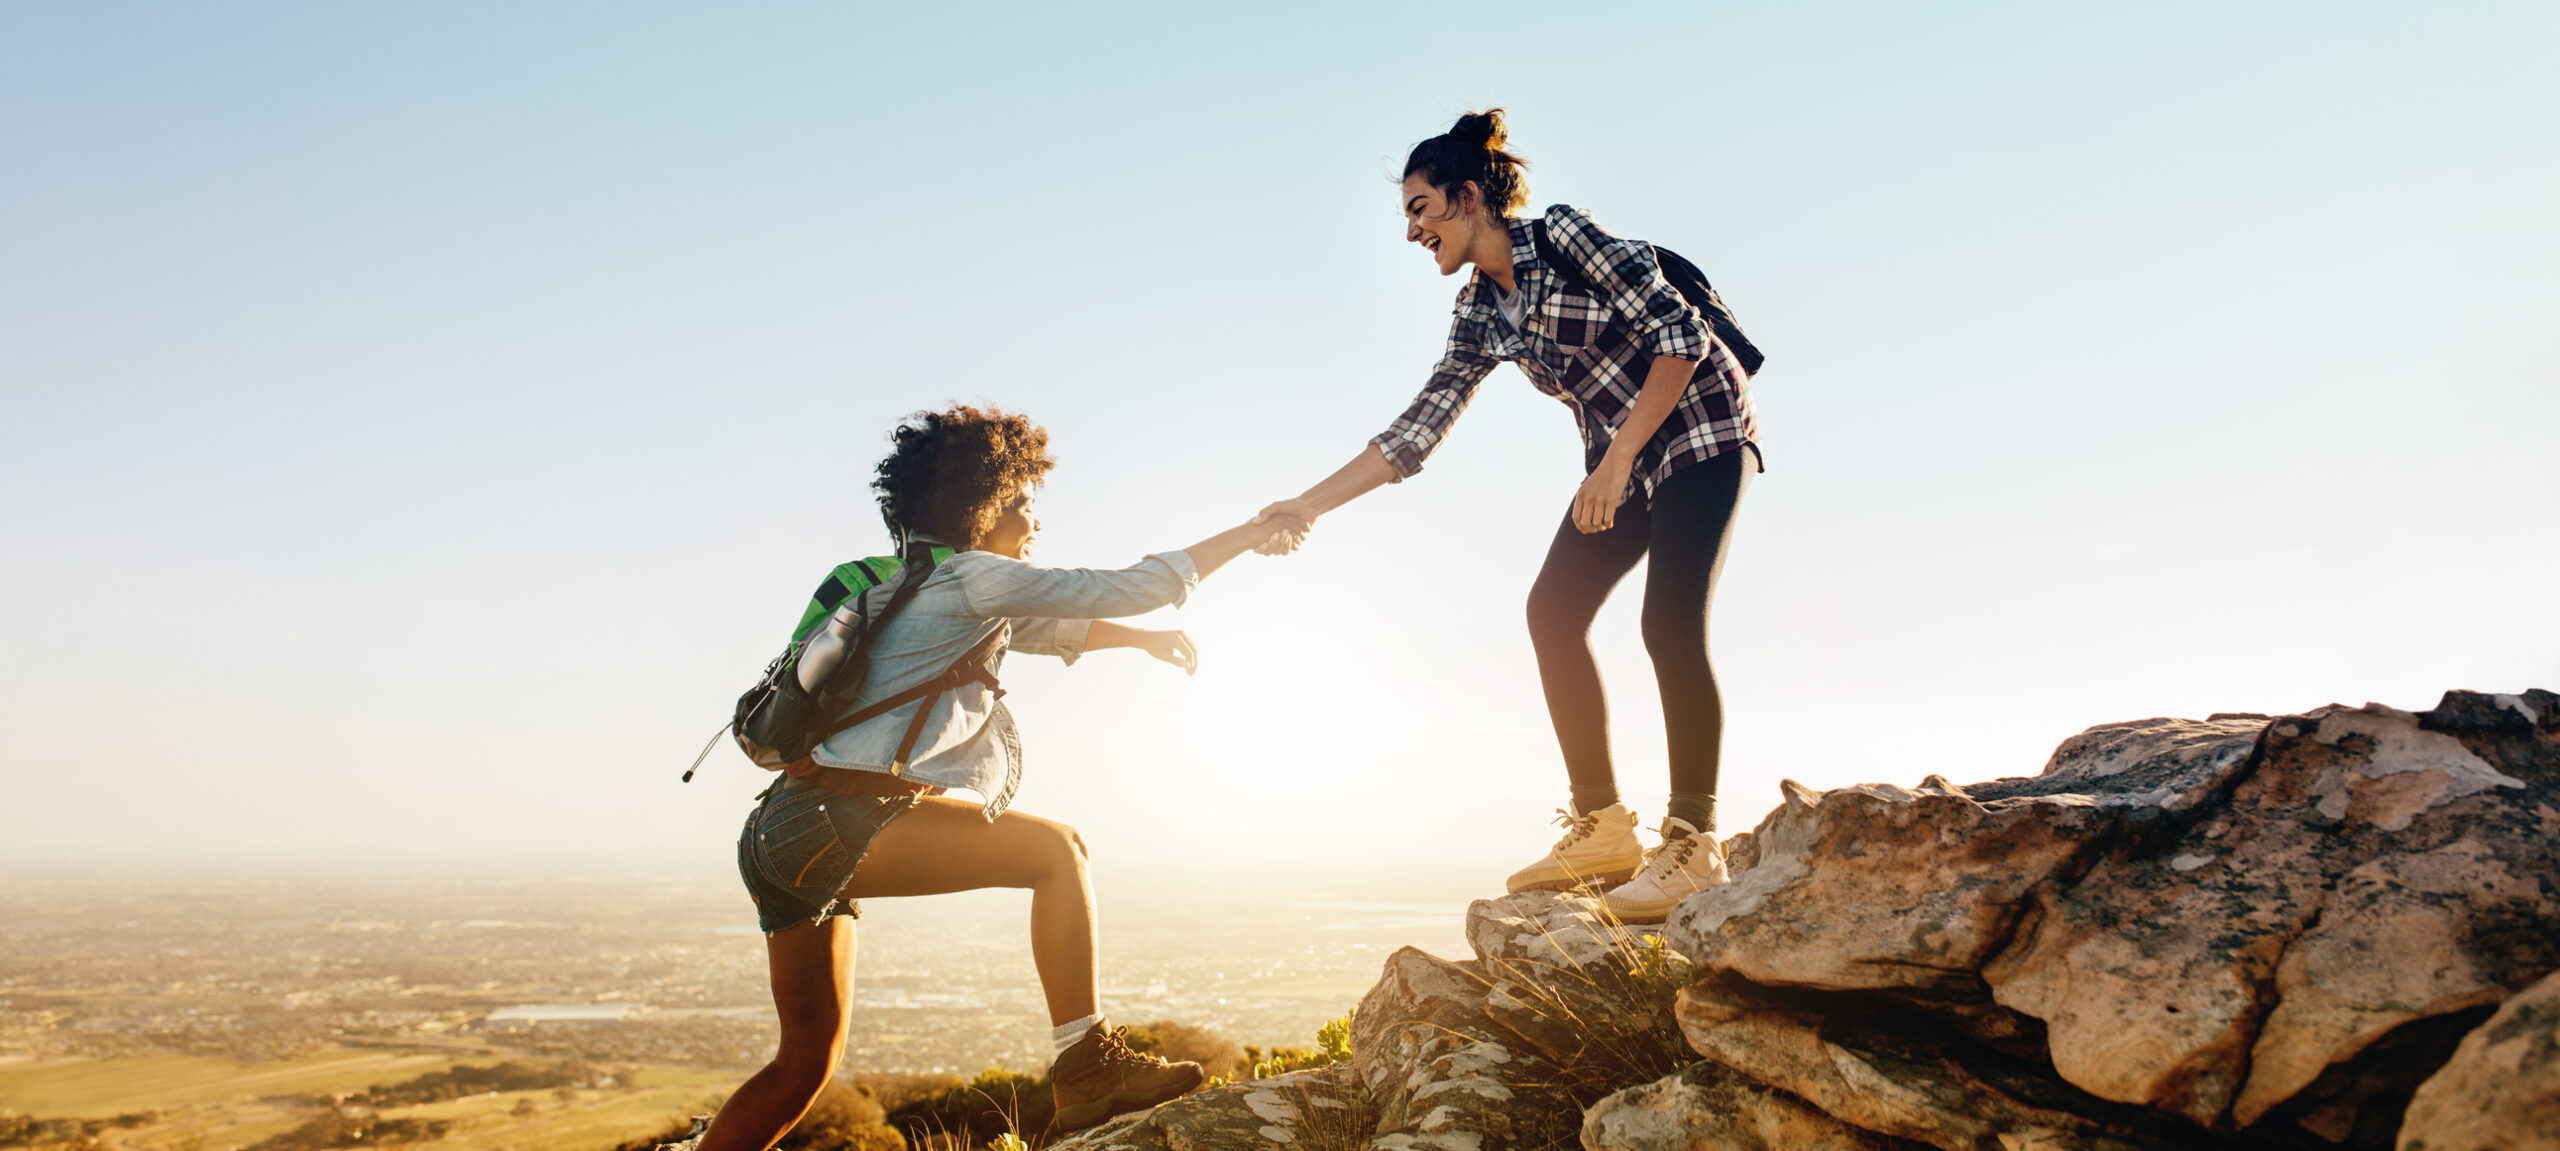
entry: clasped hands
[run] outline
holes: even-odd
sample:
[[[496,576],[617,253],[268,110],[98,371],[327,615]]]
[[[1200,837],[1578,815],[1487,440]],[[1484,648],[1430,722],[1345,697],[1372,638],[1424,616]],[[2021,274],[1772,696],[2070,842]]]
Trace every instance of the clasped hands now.
[[[1257,525],[1268,524],[1272,528],[1269,536],[1252,548],[1256,553],[1267,556],[1291,554],[1304,545],[1319,514],[1312,500],[1302,496],[1272,503],[1260,511],[1249,523]]]

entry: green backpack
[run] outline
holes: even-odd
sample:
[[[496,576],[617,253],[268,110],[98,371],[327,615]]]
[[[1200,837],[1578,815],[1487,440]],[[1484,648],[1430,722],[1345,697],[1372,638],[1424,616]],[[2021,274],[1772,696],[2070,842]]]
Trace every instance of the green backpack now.
[[[811,600],[790,636],[794,645],[804,643],[813,629],[842,603],[886,582],[903,568],[903,560],[895,556],[875,556],[848,562],[833,569],[812,594]],[[936,566],[947,561],[954,549],[934,545],[930,550],[931,563]]]
[[[836,714],[860,692],[868,672],[867,641],[955,551],[947,546],[916,544],[905,557],[875,556],[840,564],[818,585],[782,653],[769,662],[758,682],[736,700],[731,722],[712,738],[682,778],[689,782],[721,734],[732,734],[751,760],[774,771],[807,756],[823,740],[885,709],[878,705],[845,718]],[[867,593],[891,581],[912,563],[920,577],[902,581],[888,603],[875,614],[864,609]],[[908,702],[912,693],[901,693],[896,703]],[[808,674],[803,674],[804,656],[809,660]]]

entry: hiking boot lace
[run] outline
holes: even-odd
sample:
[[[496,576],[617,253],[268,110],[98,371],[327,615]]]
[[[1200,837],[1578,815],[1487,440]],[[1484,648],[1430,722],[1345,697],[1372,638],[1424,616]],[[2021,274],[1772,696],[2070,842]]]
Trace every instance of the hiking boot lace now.
[[[1648,875],[1668,875],[1685,866],[1690,856],[1696,851],[1702,835],[1694,834],[1668,841],[1655,848],[1651,857],[1647,862],[1646,871]]]
[[[1597,814],[1575,815],[1567,809],[1556,809],[1556,823],[1567,828],[1566,834],[1555,846],[1555,850],[1562,851],[1595,833],[1597,829]]]
[[[1099,1041],[1099,1056],[1101,1063],[1141,1066],[1165,1065],[1167,1061],[1159,1057],[1138,1052],[1127,1046],[1124,1038],[1127,1030],[1125,1026],[1112,1028],[1103,1034]]]

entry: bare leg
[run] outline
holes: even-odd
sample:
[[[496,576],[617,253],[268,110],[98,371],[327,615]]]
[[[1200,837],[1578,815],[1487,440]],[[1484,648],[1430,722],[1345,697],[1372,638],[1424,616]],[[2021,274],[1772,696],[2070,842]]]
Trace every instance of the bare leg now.
[[[781,1031],[777,1055],[726,1100],[700,1144],[701,1151],[766,1151],[791,1129],[814,1101],[835,1070],[846,1041],[852,995],[853,924],[850,918],[836,917],[815,925],[805,924],[767,935],[769,970]]]
[[[990,824],[977,803],[931,796],[888,824],[872,842],[869,853],[841,894],[848,899],[930,895],[992,887],[1029,888],[1033,894],[1031,914],[1032,948],[1054,1026],[1098,1011],[1097,964],[1094,905],[1084,844],[1073,827],[1012,810]]]

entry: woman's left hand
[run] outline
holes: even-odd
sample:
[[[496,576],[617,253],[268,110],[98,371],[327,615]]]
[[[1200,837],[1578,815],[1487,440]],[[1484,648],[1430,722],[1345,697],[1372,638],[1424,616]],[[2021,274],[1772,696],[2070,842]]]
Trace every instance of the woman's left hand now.
[[[1615,512],[1625,496],[1632,469],[1628,464],[1615,463],[1605,456],[1598,467],[1587,477],[1578,490],[1572,507],[1572,519],[1576,529],[1586,535],[1614,527]]]
[[[1195,645],[1186,632],[1178,629],[1142,631],[1136,645],[1152,657],[1182,669],[1189,675],[1197,675],[1198,657]]]

